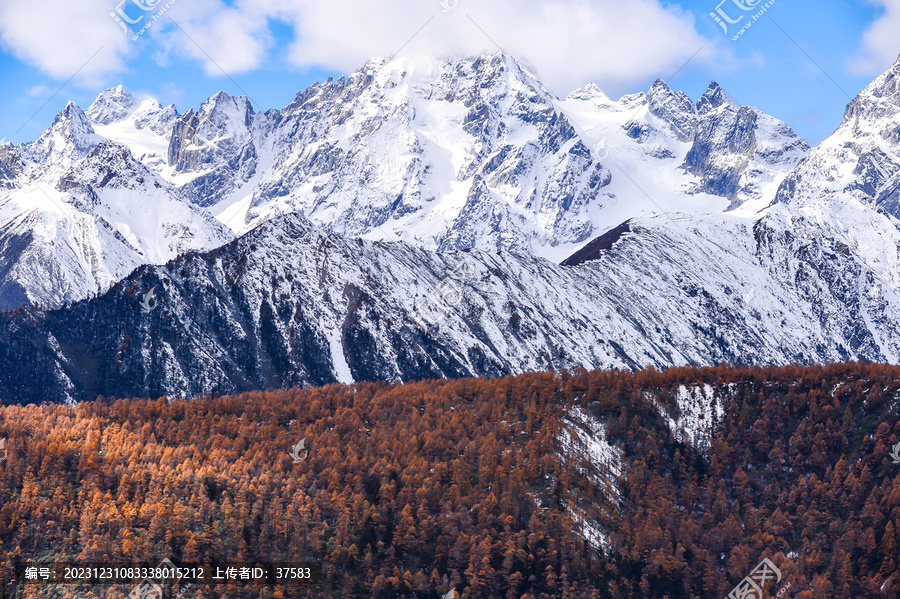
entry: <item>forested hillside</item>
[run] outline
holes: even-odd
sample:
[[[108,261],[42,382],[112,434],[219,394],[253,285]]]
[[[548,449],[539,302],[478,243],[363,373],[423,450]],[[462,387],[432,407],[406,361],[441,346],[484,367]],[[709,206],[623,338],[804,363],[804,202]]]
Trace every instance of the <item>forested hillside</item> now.
[[[0,409],[0,434],[8,456],[0,464],[0,542],[7,579],[15,560],[174,562],[320,560],[326,581],[305,589],[192,588],[190,597],[439,597],[455,586],[463,598],[510,597],[723,598],[766,557],[782,571],[781,581],[767,589],[767,596],[814,598],[899,597],[900,466],[889,455],[900,436],[900,368],[865,364],[820,367],[675,369],[663,372],[566,372],[402,384],[366,383],[177,400],[103,399],[78,405],[6,406]],[[129,587],[30,586],[24,597],[125,597]],[[303,439],[306,458],[296,461],[289,452]]]

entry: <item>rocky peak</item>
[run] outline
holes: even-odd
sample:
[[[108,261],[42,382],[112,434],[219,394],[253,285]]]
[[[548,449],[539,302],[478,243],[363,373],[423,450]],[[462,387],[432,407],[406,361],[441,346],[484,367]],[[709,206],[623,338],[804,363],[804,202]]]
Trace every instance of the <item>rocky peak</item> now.
[[[896,144],[900,143],[900,129],[896,122],[896,118],[900,113],[900,57],[897,62],[862,91],[847,107],[841,128],[851,127],[853,135],[858,137],[867,135],[876,130],[883,138],[892,143]]]
[[[243,96],[232,96],[224,91],[220,91],[202,103],[198,113],[201,122],[205,122],[210,130],[221,132],[224,127],[233,132],[248,129],[251,125],[254,111],[247,97]]]
[[[232,96],[224,92],[220,92],[204,101],[197,113],[192,109],[174,121],[171,132],[167,154],[168,164],[175,167],[176,172],[199,174],[182,189],[192,201],[203,206],[209,205],[230,191],[241,182],[246,182],[255,172],[257,164],[257,153],[252,133],[254,112],[247,97]]]
[[[100,93],[85,113],[92,123],[104,125],[123,119],[127,116],[136,103],[135,99],[121,84],[116,87],[108,89]]]
[[[156,99],[148,99],[143,101],[133,114],[134,123],[135,129],[149,129],[159,135],[168,135],[174,123],[178,118],[178,114],[175,106],[171,104],[163,108]]]
[[[876,206],[880,212],[900,219],[900,120],[900,59],[895,64],[871,83],[848,105],[843,122],[837,130],[814,150],[807,159],[786,178],[778,190],[775,202],[801,206],[815,206],[828,211],[841,210],[859,203]]]
[[[697,112],[702,116],[709,112],[717,109],[724,105],[727,105],[739,110],[742,106],[735,100],[716,82],[712,81],[707,90],[697,103]]]
[[[53,123],[37,140],[26,145],[26,154],[31,161],[42,162],[49,160],[56,162],[71,162],[84,157],[100,140],[83,110],[76,104],[70,101],[63,110],[59,112]]]
[[[687,94],[679,91],[674,91],[661,79],[657,79],[645,96],[648,102],[648,109],[650,113],[666,122],[677,139],[682,142],[688,142],[692,140],[697,126],[697,114],[693,103]]]
[[[221,91],[204,101],[197,113],[192,108],[175,122],[169,148],[169,163],[175,166],[179,171],[192,170],[208,159],[219,150],[224,151],[249,139],[252,123],[253,109],[246,97],[236,97]],[[193,151],[193,158],[184,161],[185,152],[190,146],[195,146],[201,149],[204,157]]]
[[[700,178],[696,190],[730,199],[730,209],[737,208],[749,200],[764,201],[773,196],[781,179],[809,153],[810,147],[788,125],[752,107],[742,107],[714,80],[697,104],[699,119],[692,147],[685,158],[684,169]]]

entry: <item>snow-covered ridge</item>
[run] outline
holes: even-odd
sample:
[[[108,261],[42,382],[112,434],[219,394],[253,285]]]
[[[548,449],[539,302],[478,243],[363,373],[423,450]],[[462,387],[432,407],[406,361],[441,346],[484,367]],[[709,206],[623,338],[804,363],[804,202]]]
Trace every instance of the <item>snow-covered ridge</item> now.
[[[751,151],[705,140],[702,151],[717,156],[716,176],[740,181],[739,186],[708,183],[710,167],[687,162],[700,118],[714,108],[741,109],[715,82],[697,105],[659,80],[648,92],[611,100],[594,84],[560,99],[511,57],[498,54],[450,60],[425,57],[377,58],[351,75],[311,86],[281,111],[254,112],[246,99],[219,93],[178,119],[169,135],[165,162],[147,162],[193,203],[207,208],[238,235],[282,213],[298,211],[328,232],[378,239],[399,240],[432,250],[470,249],[514,251],[562,260],[586,242],[630,217],[664,210],[713,213],[761,196],[802,158],[805,144],[782,123],[763,123]],[[148,142],[109,128],[102,133],[133,148],[136,156],[147,155]],[[733,122],[704,128],[705,135],[733,136]],[[118,98],[123,92],[110,89],[102,95]],[[746,136],[755,134],[755,121],[747,124]]]
[[[539,258],[506,253],[466,252],[433,253],[402,243],[384,243],[324,235],[299,215],[289,214],[270,221],[232,243],[206,254],[191,253],[163,266],[141,269],[101,297],[77,304],[50,318],[36,316],[6,321],[34,352],[8,357],[7,371],[26,372],[25,362],[63,364],[75,360],[96,365],[104,371],[68,370],[59,383],[85,394],[156,396],[238,391],[352,380],[404,380],[541,371],[564,368],[635,368],[732,363],[777,364],[863,360],[897,362],[900,355],[900,295],[871,295],[856,259],[835,244],[815,245],[795,234],[789,211],[780,206],[754,224],[735,214],[673,219],[667,215],[633,220],[632,231],[594,259],[576,266],[560,266]],[[708,421],[687,404],[673,429],[698,443]],[[149,316],[141,311],[139,297],[153,287],[160,304]],[[48,334],[59,341],[59,352],[45,344]],[[83,355],[84,339],[91,339],[89,355]],[[23,391],[9,390],[18,401]]]

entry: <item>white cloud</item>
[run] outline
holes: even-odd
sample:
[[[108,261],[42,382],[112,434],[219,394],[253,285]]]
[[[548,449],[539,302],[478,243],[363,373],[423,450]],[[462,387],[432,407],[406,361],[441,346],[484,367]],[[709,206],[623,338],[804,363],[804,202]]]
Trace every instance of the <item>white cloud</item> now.
[[[669,77],[697,52],[696,61],[727,64],[731,57],[720,40],[709,40],[697,33],[692,15],[674,6],[663,8],[658,0],[495,0],[484,1],[460,0],[454,11],[442,12],[439,0],[233,0],[176,0],[165,14],[136,44],[122,32],[108,14],[116,9],[116,0],[47,0],[41,3],[7,2],[0,6],[0,40],[12,51],[57,78],[69,78],[100,45],[104,50],[85,66],[81,78],[93,78],[123,70],[138,51],[151,51],[162,62],[185,56],[201,62],[209,75],[237,74],[258,69],[267,59],[301,68],[319,67],[340,72],[354,71],[372,57],[390,55],[402,48],[404,53],[426,52],[443,55],[495,51],[495,44],[533,66],[555,92],[563,94],[592,80],[611,95],[625,93],[654,76]],[[293,28],[296,37],[285,50],[273,51],[274,41],[270,26],[275,21]],[[155,6],[166,0],[126,0],[125,8],[133,14],[135,1]]]
[[[38,84],[27,88],[26,93],[30,98],[40,97],[45,98],[53,94],[54,90],[45,84]]]
[[[475,3],[470,0],[459,0],[456,10],[442,14],[438,1],[388,0],[380,2],[358,0],[350,2],[306,2],[296,5],[290,16],[299,34],[287,57],[296,66],[320,66],[341,71],[353,70],[373,56],[394,54],[432,15],[429,24],[405,46],[403,51],[445,54],[495,51],[497,45],[535,67],[544,80],[560,94],[593,81],[612,95],[632,91],[634,84],[656,76],[669,77],[699,50],[698,61],[711,60],[716,42],[705,39],[695,31],[693,16],[676,8],[663,9],[657,0],[591,0],[497,0]]]
[[[881,73],[893,64],[898,58],[897,32],[900,31],[900,0],[869,0],[884,10],[883,14],[867,29],[863,35],[861,46],[856,56],[849,61],[849,67],[852,74],[869,76]]]
[[[271,41],[266,14],[258,10],[237,8],[225,5],[221,0],[177,0],[175,4],[168,10],[161,30],[154,33],[167,52],[182,56],[189,56],[202,63],[207,74],[213,76],[239,74],[257,69],[266,58]]]
[[[67,79],[77,73],[82,81],[96,81],[105,73],[123,69],[129,41],[109,15],[115,8],[115,0],[45,0],[40,2],[0,2],[0,43],[19,58],[36,66],[46,73],[58,79]]]

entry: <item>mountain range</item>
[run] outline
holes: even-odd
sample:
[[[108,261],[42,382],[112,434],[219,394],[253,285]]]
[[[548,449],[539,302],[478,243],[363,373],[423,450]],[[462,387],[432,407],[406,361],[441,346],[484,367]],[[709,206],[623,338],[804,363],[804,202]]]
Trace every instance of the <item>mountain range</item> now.
[[[563,368],[634,368],[723,362],[781,364],[864,359],[897,363],[900,355],[900,230],[900,61],[853,99],[837,132],[813,149],[784,123],[752,107],[741,106],[714,82],[697,102],[659,80],[646,92],[612,100],[593,84],[559,98],[512,57],[499,53],[461,59],[406,58],[374,59],[348,77],[312,85],[281,110],[255,111],[249,99],[220,92],[186,114],[151,99],[139,102],[122,87],[104,91],[85,112],[71,102],[37,141],[0,147],[0,307],[0,395],[8,401],[77,400],[103,395],[181,395],[371,379],[403,380]]]

